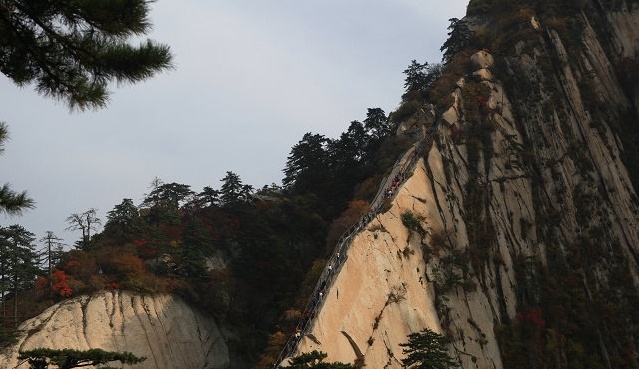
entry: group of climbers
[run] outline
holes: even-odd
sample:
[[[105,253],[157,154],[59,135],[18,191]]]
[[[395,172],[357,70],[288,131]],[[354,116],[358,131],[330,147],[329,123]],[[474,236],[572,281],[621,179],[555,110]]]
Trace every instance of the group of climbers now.
[[[319,287],[311,300],[309,310],[306,310],[300,322],[296,327],[290,341],[290,348],[293,349],[297,344],[302,336],[302,332],[306,329],[309,324],[314,317],[318,306],[322,300],[324,296],[324,294],[327,284],[331,278],[333,269],[332,264],[329,264],[327,267],[326,279],[322,281],[319,285]],[[339,253],[338,251],[336,261],[339,262]]]
[[[325,279],[319,284],[310,301],[306,311],[303,315],[286,347],[278,359],[276,366],[279,364],[281,358],[293,352],[296,348],[301,338],[304,331],[309,327],[312,320],[315,316],[321,301],[324,296],[325,289],[330,286],[330,282],[333,276],[333,272],[337,273],[342,260],[340,256],[340,252],[336,252],[333,261],[334,264],[329,263],[326,269]],[[400,171],[393,179],[391,186],[384,191],[384,196],[388,198],[392,197],[394,193],[405,178],[403,171]],[[436,124],[428,129],[419,147],[423,148],[423,145],[430,139],[432,134],[436,128]],[[343,245],[338,245],[335,250],[339,249]],[[405,165],[403,168],[411,167]]]
[[[288,352],[293,352],[297,346],[304,332],[310,324],[315,315],[324,296],[325,291],[333,277],[334,272],[342,261],[341,255],[339,251],[337,251],[334,256],[333,262],[328,264],[324,275],[325,279],[320,282],[309,303],[308,309],[304,314],[296,327],[294,332],[288,342],[287,348]],[[386,191],[390,191],[391,196],[405,178],[403,172],[399,172],[394,178],[391,187]]]
[[[404,176],[402,172],[399,172],[394,178],[392,183],[390,187],[385,190],[385,197],[388,198],[392,197],[396,189],[403,180]]]

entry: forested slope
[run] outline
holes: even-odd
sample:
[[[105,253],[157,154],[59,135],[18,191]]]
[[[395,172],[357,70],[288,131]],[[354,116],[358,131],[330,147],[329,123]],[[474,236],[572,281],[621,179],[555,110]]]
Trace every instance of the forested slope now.
[[[292,150],[284,169],[283,184],[254,189],[229,171],[220,183],[196,191],[186,184],[156,182],[140,205],[126,198],[109,213],[101,232],[83,237],[70,252],[51,253],[52,269],[26,271],[3,291],[3,344],[10,344],[17,324],[59,301],[104,290],[127,290],[142,294],[175,293],[212,316],[225,333],[231,368],[271,368],[298,324],[340,236],[371,209],[371,203],[396,160],[427,135],[432,138],[394,197],[383,200],[383,211],[358,234],[311,330],[302,339],[298,353],[317,349],[342,362],[377,368],[401,368],[401,347],[408,333],[429,327],[451,339],[450,352],[466,368],[633,368],[638,367],[636,341],[639,320],[638,209],[637,187],[639,70],[638,51],[639,5],[634,1],[506,1],[472,0],[465,19],[452,19],[443,64],[412,62],[406,71],[406,91],[397,110],[389,114],[372,107],[363,122],[353,121],[338,139],[308,132]],[[6,239],[25,234],[13,228]]]
[[[451,20],[450,37],[444,47],[445,64],[440,78],[425,89],[405,94],[403,107],[418,103],[424,111],[435,110],[437,126],[432,145],[400,191],[392,206],[353,241],[348,257],[310,333],[302,339],[299,353],[318,349],[329,354],[327,359],[374,367],[401,368],[403,335],[428,327],[451,339],[450,351],[465,368],[637,368],[636,338],[639,315],[638,200],[636,195],[637,89],[639,78],[637,31],[639,5],[635,2],[569,1],[470,1],[466,18]]]

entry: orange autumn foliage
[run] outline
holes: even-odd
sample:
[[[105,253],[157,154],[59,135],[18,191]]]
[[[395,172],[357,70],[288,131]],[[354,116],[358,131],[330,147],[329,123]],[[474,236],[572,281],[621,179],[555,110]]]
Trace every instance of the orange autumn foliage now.
[[[132,254],[128,253],[123,254],[119,255],[112,260],[112,265],[116,270],[119,275],[133,276],[133,277],[142,275],[146,272],[146,268],[142,259]]]
[[[67,297],[71,296],[73,292],[69,286],[67,282],[68,276],[61,270],[56,270],[52,276],[55,282],[52,287],[53,291],[57,292],[63,297]]]

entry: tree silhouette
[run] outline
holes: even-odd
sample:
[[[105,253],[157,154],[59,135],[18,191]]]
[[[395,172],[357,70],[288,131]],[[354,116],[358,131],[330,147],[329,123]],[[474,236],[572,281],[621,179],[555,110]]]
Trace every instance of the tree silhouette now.
[[[14,311],[13,320],[14,329],[18,324],[18,293],[23,290],[30,288],[35,280],[40,271],[38,267],[39,262],[34,245],[35,235],[19,225],[14,225],[7,227],[0,227],[0,277],[1,295],[3,306],[3,320],[7,317],[4,310],[5,304],[5,290],[13,292]]]
[[[449,37],[439,50],[443,52],[443,60],[446,65],[449,62],[455,54],[467,47],[470,46],[473,35],[474,37],[474,32],[470,30],[466,21],[455,18],[449,18],[450,25],[447,29],[451,32],[447,33]]]
[[[316,350],[311,352],[302,354],[292,359],[288,368],[295,369],[315,368],[316,369],[344,369],[355,368],[350,364],[346,364],[338,362],[328,363],[322,362],[328,355],[324,353]]]
[[[221,179],[222,185],[220,189],[220,200],[223,206],[235,206],[247,202],[250,194],[253,190],[252,186],[243,184],[239,175],[231,171],[227,171],[225,177]]]
[[[441,64],[430,64],[427,62],[420,64],[416,60],[412,60],[410,66],[402,72],[406,75],[404,87],[406,92],[413,91],[418,91],[426,94],[433,84],[442,76],[443,68]]]
[[[134,204],[132,200],[133,199],[125,198],[120,204],[115,206],[112,210],[107,213],[107,221],[105,225],[103,235],[114,238],[117,242],[122,243],[131,242],[135,234],[142,231],[144,228],[144,223],[141,217],[138,209]]]
[[[180,221],[180,217],[179,210],[181,205],[194,194],[189,185],[174,183],[164,183],[155,177],[151,186],[152,190],[144,199],[141,206],[145,211],[145,216],[150,224],[155,225],[156,229],[160,229],[160,224],[178,225]]]
[[[101,226],[101,219],[97,217],[97,209],[92,208],[82,213],[74,213],[67,217],[66,222],[70,225],[65,229],[70,231],[81,230],[82,232],[82,239],[76,243],[79,249],[88,250],[91,238],[91,231],[97,231],[100,224]]]
[[[101,108],[105,106],[108,99],[107,85],[112,81],[119,83],[135,83],[146,79],[161,71],[172,68],[172,57],[168,46],[147,40],[138,46],[130,45],[129,39],[144,35],[152,29],[148,17],[150,0],[114,1],[55,1],[33,0],[0,1],[0,71],[12,80],[18,87],[34,82],[37,92],[47,97],[64,100],[71,109]]]
[[[284,170],[285,177],[282,184],[286,187],[292,187],[296,193],[310,192],[315,193],[321,192],[321,188],[328,182],[330,182],[329,169],[328,145],[330,140],[319,134],[306,133],[298,144],[294,145],[287,159],[286,167]]]
[[[31,369],[48,369],[50,364],[59,369],[68,369],[86,366],[93,366],[101,364],[105,364],[114,361],[119,361],[123,364],[127,364],[131,365],[139,363],[147,359],[144,357],[138,357],[129,352],[118,352],[106,351],[99,349],[91,349],[84,351],[69,349],[58,350],[41,348],[19,352],[18,360],[28,360]]]
[[[45,242],[47,248],[45,252],[47,268],[48,269],[49,287],[52,283],[53,266],[55,263],[57,253],[59,258],[59,251],[62,247],[63,244],[61,243],[62,239],[58,237],[51,231],[47,231],[46,236],[40,239],[40,242]]]
[[[367,117],[364,121],[364,126],[368,133],[372,138],[372,139],[377,141],[382,139],[392,133],[393,126],[388,119],[384,111],[380,108],[368,108],[367,113]]]

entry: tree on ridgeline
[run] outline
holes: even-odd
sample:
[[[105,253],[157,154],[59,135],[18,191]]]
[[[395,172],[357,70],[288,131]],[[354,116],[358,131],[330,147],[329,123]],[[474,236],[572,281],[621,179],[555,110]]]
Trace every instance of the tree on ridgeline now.
[[[243,184],[239,175],[231,171],[227,171],[225,177],[221,179],[222,185],[219,192],[220,196],[220,200],[223,206],[228,207],[236,206],[245,203],[249,200],[250,195],[253,190],[252,186]]]
[[[365,132],[364,126],[359,121],[353,121],[349,127],[348,131],[343,133],[339,139],[330,141],[327,150],[329,163],[331,170],[331,175],[334,177],[335,189],[331,192],[350,195],[355,185],[365,169],[364,165],[366,154],[365,148],[368,142],[368,137]]]
[[[123,83],[136,83],[147,79],[159,72],[173,68],[171,51],[168,46],[148,39],[136,46],[131,41],[150,32],[152,27],[148,17],[151,1],[143,0],[117,1],[76,1],[70,2],[37,0],[33,1],[15,0],[0,2],[0,71],[19,86],[34,84],[37,92],[43,96],[65,101],[70,109],[95,109],[105,107],[109,97],[108,85],[112,82]]]
[[[384,111],[380,108],[368,108],[367,117],[364,121],[364,126],[371,140],[375,145],[380,141],[387,137],[392,133],[394,126],[388,119]]]
[[[176,182],[168,183],[159,182],[157,186],[153,187],[153,189],[145,198],[141,207],[154,206],[161,206],[176,210],[192,195],[194,194],[189,185],[174,183]]]
[[[300,142],[292,147],[290,154],[287,159],[286,167],[283,171],[285,175],[282,184],[286,187],[292,188],[295,193],[305,193],[309,192],[317,194],[322,192],[321,190],[330,179],[329,172],[329,167],[328,146],[331,141],[322,135],[316,134],[306,133]]]
[[[201,192],[197,196],[197,197],[201,203],[201,207],[206,207],[219,205],[220,201],[220,191],[214,189],[209,186],[205,186]]]
[[[102,225],[101,219],[97,217],[97,209],[92,208],[82,213],[74,213],[67,217],[66,222],[70,225],[65,229],[71,231],[82,230],[82,239],[76,242],[76,248],[86,251],[90,248],[91,235],[91,231],[98,232],[98,226]]]
[[[112,210],[107,213],[107,221],[104,227],[103,235],[112,238],[117,242],[122,244],[128,242],[132,242],[134,235],[142,231],[145,227],[143,220],[138,209],[134,204],[132,199],[124,198],[121,203],[115,206]]]
[[[429,64],[427,61],[422,64],[417,62],[416,60],[412,60],[411,63],[407,69],[402,72],[406,75],[405,80],[404,87],[407,94],[412,91],[419,92],[422,97],[428,97],[428,92],[435,82],[441,78],[443,71],[443,67],[441,63],[433,64]]]
[[[191,215],[202,212],[203,210],[212,208],[213,207],[220,206],[220,191],[216,190],[209,186],[205,186],[201,192],[193,195],[187,203],[182,206],[182,210],[187,213]]]
[[[62,239],[58,237],[51,231],[47,231],[47,235],[38,241],[46,243],[46,250],[44,253],[45,257],[46,265],[48,272],[49,285],[51,286],[52,277],[53,273],[53,267],[59,258],[63,244],[61,243]]]
[[[155,225],[157,229],[161,224],[176,225],[180,223],[180,207],[194,194],[189,185],[179,184],[174,182],[170,183],[164,183],[156,177],[151,184],[152,191],[146,195],[140,207],[146,210],[146,217],[149,223]]]
[[[469,29],[467,21],[456,18],[449,18],[450,25],[447,29],[449,30],[448,34],[449,38],[445,42],[440,49],[443,53],[443,63],[446,64],[452,59],[454,55],[471,45],[472,38],[474,37],[474,32]]]

